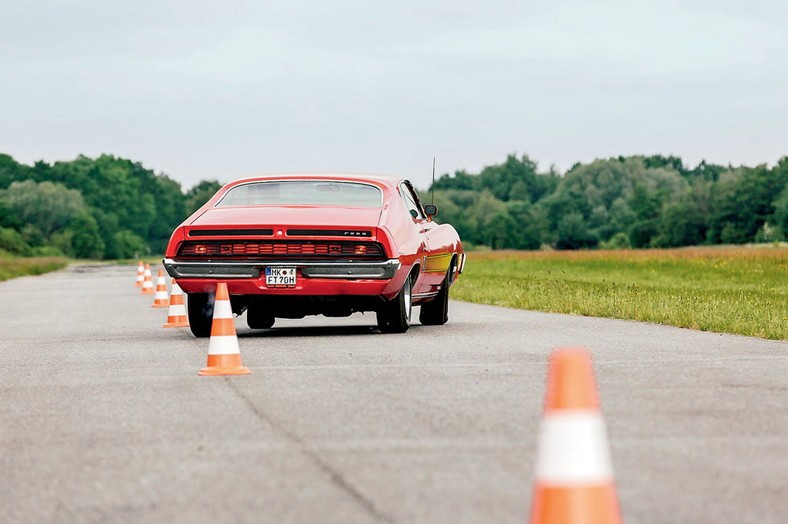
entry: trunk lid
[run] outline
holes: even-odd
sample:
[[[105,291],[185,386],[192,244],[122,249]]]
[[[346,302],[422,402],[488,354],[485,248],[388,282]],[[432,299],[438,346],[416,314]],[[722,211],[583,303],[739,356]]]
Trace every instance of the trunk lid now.
[[[379,222],[382,208],[370,208],[311,206],[254,206],[252,207],[216,207],[208,209],[188,225],[187,229],[198,229],[253,228],[257,229],[270,228],[274,230],[274,234],[281,229],[347,230],[362,229],[369,230],[374,235]]]

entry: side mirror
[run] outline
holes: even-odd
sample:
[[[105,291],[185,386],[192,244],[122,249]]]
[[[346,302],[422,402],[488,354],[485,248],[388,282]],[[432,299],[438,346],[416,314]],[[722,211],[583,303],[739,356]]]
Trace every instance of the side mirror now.
[[[430,204],[424,206],[424,211],[428,218],[429,219],[431,219],[438,214],[438,208],[436,205]]]

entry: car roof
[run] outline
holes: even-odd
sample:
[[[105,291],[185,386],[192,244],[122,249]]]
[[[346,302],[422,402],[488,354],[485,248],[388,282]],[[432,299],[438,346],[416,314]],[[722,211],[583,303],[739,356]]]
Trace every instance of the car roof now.
[[[315,173],[290,173],[266,174],[242,178],[230,182],[229,185],[233,185],[251,182],[271,180],[308,180],[310,179],[367,182],[375,182],[382,183],[386,185],[395,185],[404,178],[385,174],[363,173],[325,172],[317,172]]]

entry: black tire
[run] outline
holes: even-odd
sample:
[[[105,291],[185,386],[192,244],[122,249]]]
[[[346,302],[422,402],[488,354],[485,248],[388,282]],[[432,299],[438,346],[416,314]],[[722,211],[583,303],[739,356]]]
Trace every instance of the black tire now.
[[[213,295],[204,293],[191,293],[187,295],[187,302],[188,318],[191,330],[195,337],[202,338],[209,337],[211,333],[214,300]]]
[[[246,314],[247,325],[252,329],[269,329],[275,324],[275,317],[267,312],[265,308],[257,306],[252,306],[247,309]]]
[[[421,305],[420,310],[419,319],[422,325],[444,325],[448,320],[449,289],[451,284],[452,267],[450,268],[445,277],[442,284],[439,293],[428,303]]]
[[[403,333],[409,329],[412,309],[412,285],[410,275],[405,281],[402,288],[396,297],[384,305],[377,313],[377,321],[379,329],[384,333]]]

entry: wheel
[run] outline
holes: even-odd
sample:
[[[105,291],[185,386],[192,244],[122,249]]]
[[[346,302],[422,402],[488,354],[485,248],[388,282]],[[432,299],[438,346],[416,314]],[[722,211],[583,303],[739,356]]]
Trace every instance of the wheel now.
[[[449,291],[451,283],[452,268],[450,268],[445,277],[441,286],[439,293],[428,303],[421,305],[419,319],[422,325],[444,325],[448,320],[448,313]]]
[[[205,293],[191,293],[187,295],[188,317],[191,330],[195,337],[202,338],[209,337],[211,333],[214,300],[213,295]]]
[[[377,321],[379,329],[384,333],[403,333],[409,328],[411,316],[412,305],[411,280],[409,275],[402,288],[396,297],[384,305],[377,313]]]
[[[258,306],[252,306],[247,309],[246,314],[247,325],[253,329],[269,329],[275,324],[275,317],[267,312],[265,308]]]

